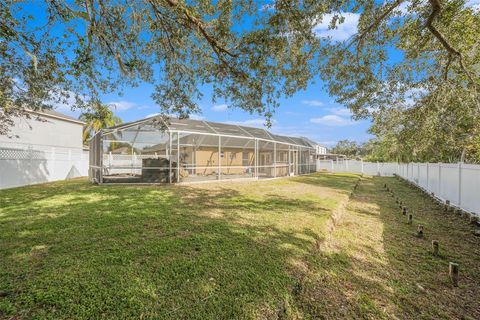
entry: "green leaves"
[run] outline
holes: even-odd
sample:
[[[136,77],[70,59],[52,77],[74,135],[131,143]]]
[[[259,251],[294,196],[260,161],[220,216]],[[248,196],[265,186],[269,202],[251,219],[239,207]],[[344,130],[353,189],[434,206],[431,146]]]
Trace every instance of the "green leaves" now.
[[[474,124],[479,122],[480,98],[480,75],[477,71],[480,58],[480,52],[477,48],[480,25],[480,13],[464,7],[464,1],[431,1],[411,1],[401,10],[397,9],[386,15],[396,2],[377,3],[370,1],[355,1],[361,10],[359,32],[354,41],[349,43],[328,44],[322,52],[326,57],[322,60],[321,75],[331,95],[351,109],[355,118],[370,118],[374,121],[371,130],[378,138],[374,149],[379,151],[384,161],[458,161],[479,132]],[[466,159],[471,162],[480,160],[467,152]],[[471,37],[477,35],[476,41]]]
[[[190,2],[149,0],[123,2],[79,0],[72,3],[49,1],[35,3],[47,17],[33,16],[33,24],[46,26],[33,28],[23,3],[10,1],[0,7],[1,24],[0,61],[0,133],[4,133],[13,116],[24,115],[24,105],[35,109],[56,106],[50,102],[65,92],[76,92],[89,98],[73,107],[83,108],[95,104],[104,93],[121,92],[124,88],[147,82],[154,86],[152,96],[163,114],[175,114],[184,117],[199,111],[198,101],[202,96],[201,88],[207,85],[213,87],[214,99],[224,99],[232,107],[263,115],[269,123],[282,96],[290,96],[306,88],[317,75],[323,79],[330,94],[339,102],[351,109],[355,119],[371,118],[374,124],[371,130],[382,140],[406,145],[405,149],[397,147],[387,153],[402,158],[438,156],[436,145],[447,146],[439,158],[455,158],[478,134],[475,124],[480,110],[480,52],[478,48],[479,12],[465,7],[463,1],[412,0],[379,2],[372,0],[351,1],[263,2],[195,0]],[[349,23],[347,14],[358,14],[358,34],[345,41],[321,38],[313,30],[323,19],[334,31],[340,25]],[[422,92],[412,97],[411,92]]]

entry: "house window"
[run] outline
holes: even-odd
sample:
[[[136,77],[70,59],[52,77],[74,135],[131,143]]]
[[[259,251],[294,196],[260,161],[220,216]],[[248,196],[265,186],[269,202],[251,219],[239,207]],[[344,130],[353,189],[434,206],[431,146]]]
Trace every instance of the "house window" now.
[[[230,160],[232,160],[236,159],[236,153],[234,152],[230,152]]]

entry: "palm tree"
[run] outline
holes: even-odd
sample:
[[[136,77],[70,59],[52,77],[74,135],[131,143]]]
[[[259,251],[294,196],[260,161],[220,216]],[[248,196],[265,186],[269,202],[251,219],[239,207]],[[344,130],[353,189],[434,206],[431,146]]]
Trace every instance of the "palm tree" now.
[[[121,124],[122,120],[117,116],[115,116],[108,106],[97,102],[90,112],[82,113],[79,118],[82,121],[86,123],[83,130],[83,143],[88,145],[88,140],[97,132],[104,128],[107,128],[116,125]]]

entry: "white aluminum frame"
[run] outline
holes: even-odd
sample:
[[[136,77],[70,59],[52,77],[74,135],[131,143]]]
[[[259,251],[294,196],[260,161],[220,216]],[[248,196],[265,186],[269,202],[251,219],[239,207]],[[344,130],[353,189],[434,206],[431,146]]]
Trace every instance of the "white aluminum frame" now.
[[[312,173],[310,169],[311,166],[309,158],[310,152],[315,153],[315,148],[299,144],[294,143],[294,140],[287,137],[293,143],[274,140],[268,131],[264,130],[271,139],[255,137],[239,126],[236,126],[246,135],[233,135],[221,133],[200,132],[189,130],[170,129],[167,125],[164,132],[168,137],[169,141],[165,143],[165,155],[169,162],[169,172],[168,183],[183,183],[180,178],[180,168],[189,170],[206,169],[212,169],[215,167],[189,165],[180,167],[180,138],[182,134],[191,134],[203,136],[218,136],[218,149],[217,180],[222,181],[222,138],[237,138],[253,141],[253,166],[227,166],[224,168],[253,168],[253,177],[227,179],[230,181],[237,180],[256,180],[260,178],[259,172],[258,168],[273,168],[273,178],[277,178],[277,168],[287,167],[287,177]],[[102,138],[108,134],[123,130],[148,121],[150,119],[145,119],[139,121],[99,132],[100,144],[100,150],[95,150],[100,153],[101,169],[100,183],[103,183],[103,173],[105,167],[103,163],[103,142],[106,141],[128,142],[130,141],[104,139]],[[259,165],[259,142],[273,143],[273,163],[270,165]],[[277,164],[277,143],[288,147],[287,163]],[[172,168],[172,161],[173,152],[172,143],[173,137],[176,137],[176,150],[177,154],[176,159],[177,163],[176,168]],[[305,163],[299,163],[302,157],[299,153],[309,150],[309,155],[303,156]],[[130,167],[133,170],[141,170],[143,166],[139,166],[132,163]],[[110,162],[107,168],[122,169],[124,166],[118,166],[112,167]],[[176,170],[176,179],[172,182],[172,170]],[[206,122],[201,121],[213,131],[217,131]],[[166,169],[163,167],[150,167],[147,169]],[[146,183],[129,182],[129,184],[144,184]],[[205,182],[216,181],[206,179]],[[90,167],[94,168],[96,166],[92,165]],[[306,166],[307,170],[303,170]],[[200,142],[199,146],[203,145]]]

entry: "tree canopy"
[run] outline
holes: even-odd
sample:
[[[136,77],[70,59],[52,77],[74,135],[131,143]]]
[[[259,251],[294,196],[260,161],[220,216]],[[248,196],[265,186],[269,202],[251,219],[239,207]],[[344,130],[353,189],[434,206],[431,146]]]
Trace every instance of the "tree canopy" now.
[[[335,146],[330,149],[330,152],[335,154],[342,155],[343,155],[349,158],[354,158],[362,156],[362,147],[363,145],[355,141],[350,141],[352,140],[344,139],[346,140],[341,140],[337,142]]]
[[[368,1],[355,1],[363,4],[358,34],[348,41],[328,44],[322,48],[323,58],[320,75],[327,82],[330,94],[337,97],[337,101],[349,107],[357,119],[370,118],[374,121],[370,131],[379,138],[372,144],[373,150],[380,151],[384,160],[407,161],[457,161],[462,160],[479,161],[480,83],[480,56],[478,31],[480,27],[480,12],[465,5],[466,1],[417,0],[407,1],[384,1],[378,5]]]
[[[261,114],[269,120],[280,96],[289,95],[307,86],[308,81],[316,73],[314,60],[320,43],[311,30],[311,21],[301,18],[308,8],[287,2],[270,11],[255,2],[222,0],[218,1],[136,0],[129,1],[87,0],[65,1],[56,0],[43,2],[45,17],[27,15],[26,4],[12,0],[0,3],[0,63],[2,122],[8,122],[10,116],[22,114],[25,104],[32,108],[50,107],[57,102],[75,99],[75,104],[81,108],[88,106],[89,102],[98,100],[101,94],[145,82],[156,85],[152,96],[164,114],[176,114],[183,116],[199,111],[196,101],[203,95],[199,87],[207,84],[212,86],[215,99],[222,98],[229,101],[230,106]]]
[[[281,96],[291,96],[319,77],[323,80],[329,93],[340,103],[351,109],[356,119],[369,118],[373,120],[371,132],[391,146],[388,154],[400,160],[440,159],[474,157],[478,153],[480,97],[480,53],[479,47],[480,13],[466,5],[466,0],[396,0],[384,1],[368,0],[348,1],[281,0],[275,1],[207,0],[112,0],[38,1],[34,4],[42,8],[32,15],[27,3],[5,0],[0,5],[0,133],[4,133],[13,116],[26,115],[25,108],[37,109],[68,101],[78,108],[87,109],[105,93],[121,91],[124,87],[146,82],[154,85],[152,96],[163,114],[176,114],[183,118],[200,110],[197,103],[202,96],[201,87],[207,85],[213,88],[213,99],[225,99],[231,107],[263,115],[269,123]],[[358,15],[358,33],[343,41],[326,38],[316,32],[316,26],[326,21],[333,30],[345,21],[349,14]]]

